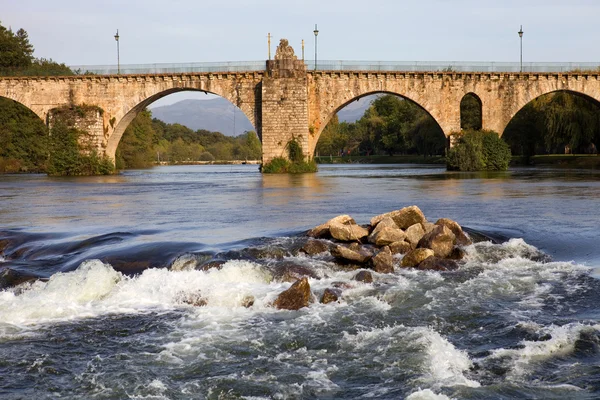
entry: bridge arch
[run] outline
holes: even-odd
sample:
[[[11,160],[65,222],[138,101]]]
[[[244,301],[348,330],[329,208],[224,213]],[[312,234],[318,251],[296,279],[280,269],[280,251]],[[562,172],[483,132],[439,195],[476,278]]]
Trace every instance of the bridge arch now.
[[[544,93],[532,99],[515,112],[503,131],[500,133],[516,152],[529,156],[534,154],[559,153],[566,152],[568,147],[575,146],[570,149],[574,151],[578,149],[586,153],[595,147],[597,151],[600,146],[600,100],[588,94],[573,90],[565,89],[559,89]],[[562,135],[556,135],[557,129],[548,127],[541,128],[537,125],[528,125],[528,121],[533,121],[548,111],[543,108],[535,109],[527,107],[535,101],[560,93],[568,94],[574,98],[583,99],[587,102],[580,102],[572,109],[577,111],[573,114],[564,114],[558,125],[558,131],[562,132]],[[587,111],[591,113],[586,122],[582,113]],[[587,137],[583,132],[588,132],[592,135]],[[568,98],[564,99],[568,102],[573,101]],[[565,127],[565,120],[569,122]],[[556,132],[553,136],[550,131]],[[569,141],[576,138],[574,142]],[[546,134],[551,134],[547,138]]]
[[[20,101],[23,99],[19,99],[18,96],[10,96],[10,94],[7,96],[0,96],[0,98],[10,100],[16,103],[26,109],[33,114],[34,114],[45,124],[47,124],[47,114],[48,110],[44,110],[43,108],[30,105],[28,105],[26,101]]]
[[[480,130],[483,125],[482,102],[481,98],[473,92],[467,92],[462,98],[460,102],[460,126],[461,130],[469,129]]]
[[[261,141],[260,130],[257,128],[255,106],[254,102],[251,104],[241,101],[239,98],[233,97],[228,93],[217,88],[210,89],[183,87],[174,87],[159,91],[144,98],[138,98],[131,101],[127,101],[127,105],[121,111],[125,114],[119,119],[113,116],[114,120],[108,122],[114,130],[108,138],[106,145],[105,153],[114,160],[116,151],[126,129],[139,113],[151,104],[162,98],[175,93],[188,92],[203,92],[209,94],[213,94],[228,100],[233,106],[238,108],[250,122],[255,129]]]
[[[416,105],[431,117],[444,133],[446,136],[450,133],[445,132],[443,128],[434,114],[435,112],[426,99],[422,99],[416,100],[411,97],[419,98],[419,96],[414,95],[407,95],[390,90],[371,90],[369,91],[365,91],[350,98],[344,98],[321,110],[322,120],[318,128],[311,132],[313,139],[310,145],[309,152],[311,157],[315,155],[316,146],[322,133],[327,125],[331,120],[339,111],[353,102],[365,97],[378,94],[385,95],[391,95],[399,97]]]

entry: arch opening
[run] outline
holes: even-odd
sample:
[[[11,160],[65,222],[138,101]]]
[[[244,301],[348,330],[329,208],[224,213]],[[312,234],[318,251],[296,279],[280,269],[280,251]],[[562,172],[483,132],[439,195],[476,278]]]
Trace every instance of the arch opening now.
[[[481,130],[483,125],[482,120],[482,100],[475,94],[471,92],[464,95],[460,103],[460,122],[461,130]]]
[[[504,131],[502,137],[509,144],[514,155],[520,155],[527,159],[536,155],[567,154],[597,154],[600,147],[600,101],[584,94],[572,91],[560,90],[543,94],[530,101],[513,116]]]
[[[111,138],[114,144],[118,140],[115,155],[115,162],[118,169],[149,167],[158,164],[183,163],[206,163],[218,160],[226,161],[237,160],[247,161],[260,159],[262,154],[260,141],[252,123],[244,111],[225,98],[211,92],[186,89],[173,89],[159,93],[135,105],[121,120]]]
[[[341,158],[349,156],[356,156],[376,159],[392,156],[430,156],[443,155],[446,147],[446,138],[441,127],[427,110],[409,98],[391,92],[372,92],[357,97],[339,106],[331,116],[327,124],[319,136],[315,148],[317,160],[323,162],[334,161],[333,157]]]
[[[37,114],[23,104],[8,98],[0,97],[0,173],[12,173],[25,172],[38,173],[45,172],[48,155],[49,136],[47,127]]]

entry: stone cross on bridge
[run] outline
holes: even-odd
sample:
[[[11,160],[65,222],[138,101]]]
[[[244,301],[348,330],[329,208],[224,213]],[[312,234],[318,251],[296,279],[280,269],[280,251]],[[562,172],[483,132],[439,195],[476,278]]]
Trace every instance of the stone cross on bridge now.
[[[349,71],[325,70],[312,71],[307,69],[303,60],[298,60],[287,40],[282,39],[276,51],[275,59],[267,61],[265,71],[140,74],[114,75],[81,75],[58,77],[0,77],[0,96],[19,102],[33,111],[46,123],[52,123],[55,109],[93,104],[99,112],[80,121],[79,127],[84,127],[92,134],[99,152],[114,159],[117,147],[127,126],[137,114],[153,102],[172,93],[184,91],[203,91],[224,97],[243,111],[255,128],[263,147],[262,161],[267,162],[278,156],[286,156],[286,144],[294,138],[301,144],[305,156],[312,157],[321,132],[332,117],[342,108],[358,98],[376,93],[396,94],[417,103],[435,119],[446,136],[460,130],[460,102],[468,93],[478,99],[482,113],[482,128],[502,133],[513,116],[530,101],[542,95],[557,91],[568,91],[600,102],[600,71],[563,73],[453,72],[432,71],[426,72],[353,70]]]

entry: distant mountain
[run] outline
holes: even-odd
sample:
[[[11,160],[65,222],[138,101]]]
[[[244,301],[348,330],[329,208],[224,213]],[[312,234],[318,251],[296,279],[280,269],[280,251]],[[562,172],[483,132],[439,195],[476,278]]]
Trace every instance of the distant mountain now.
[[[178,123],[187,127],[193,130],[204,129],[210,131],[220,132],[228,136],[237,136],[251,130],[255,130],[254,128],[244,113],[227,100],[221,97],[216,97],[208,100],[187,99],[169,105],[154,107],[150,107],[153,117],[168,123]]]
[[[255,130],[251,123],[243,113],[227,100],[221,97],[215,97],[207,100],[187,99],[165,106],[150,107],[153,117],[168,123],[178,123],[194,130],[202,129],[220,132],[228,136],[237,136],[251,130]],[[354,122],[362,117],[365,111],[370,105],[371,101],[375,99],[378,95],[371,95],[352,102],[338,112],[339,122]]]

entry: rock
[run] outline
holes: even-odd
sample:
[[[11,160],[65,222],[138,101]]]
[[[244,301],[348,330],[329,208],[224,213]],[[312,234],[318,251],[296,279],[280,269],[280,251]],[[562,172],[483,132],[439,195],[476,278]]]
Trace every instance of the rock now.
[[[468,236],[464,233],[461,226],[456,222],[450,219],[446,218],[441,218],[436,221],[435,225],[440,226],[445,226],[453,232],[456,237],[455,244],[459,245],[464,246],[472,244],[472,242]]]
[[[369,241],[379,247],[388,245],[394,242],[403,241],[406,237],[405,233],[402,229],[388,227],[386,226],[381,229],[376,233],[369,236]]]
[[[401,267],[414,267],[418,266],[421,262],[429,257],[434,256],[434,251],[430,249],[426,248],[418,248],[411,251],[405,255],[401,262]]]
[[[360,282],[367,283],[371,283],[373,282],[373,278],[371,272],[363,270],[362,270],[355,275],[353,279]]]
[[[410,243],[413,249],[416,248],[417,244],[426,233],[421,223],[416,223],[407,228],[405,232],[406,236],[406,241]]]
[[[19,271],[9,268],[7,268],[0,272],[0,290],[1,290],[17,286],[24,283],[40,279],[36,276],[32,275]]]
[[[438,257],[432,256],[424,260],[418,264],[417,268],[421,270],[449,271],[458,269],[458,265],[455,261],[446,259],[442,259]]]
[[[374,271],[380,273],[392,273],[394,272],[392,252],[388,246],[384,246],[371,260]]]
[[[410,206],[394,211],[371,218],[371,225],[376,226],[379,222],[385,218],[389,217],[393,219],[393,220],[400,229],[406,229],[412,225],[418,223],[423,223],[427,221],[421,210],[416,206]]]
[[[334,223],[349,224],[356,224],[353,218],[348,215],[340,215],[328,221],[324,224],[318,226],[308,231],[307,234],[308,236],[316,238],[330,236],[330,224],[336,222]]]
[[[453,260],[461,260],[466,256],[466,252],[464,249],[455,246],[450,254],[447,258]]]
[[[405,254],[412,250],[414,247],[409,242],[405,241],[398,241],[400,242],[395,242],[390,244],[389,247],[393,255],[394,254]]]
[[[212,255],[204,254],[183,254],[173,261],[170,267],[171,271],[185,271],[197,269],[200,266],[212,259]]]
[[[372,230],[370,235],[374,235],[378,233],[379,231],[385,227],[393,228],[395,229],[399,229],[398,227],[391,217],[386,217],[379,221],[376,226],[372,226]],[[370,242],[370,237],[369,240]]]
[[[253,306],[255,302],[255,300],[254,296],[250,295],[246,295],[242,300],[241,305],[246,308],[249,308]]]
[[[207,305],[207,299],[203,297],[202,296],[200,292],[196,292],[198,293],[190,293],[184,294],[181,296],[181,300],[183,303],[198,307],[203,307]]]
[[[335,245],[331,250],[331,254],[336,258],[346,262],[354,262],[362,264],[366,263],[371,257],[369,254],[364,253],[357,251],[352,250],[344,246],[340,245]]]
[[[426,234],[419,242],[417,246],[419,248],[427,248],[433,250],[436,257],[446,258],[452,251],[454,246],[455,236],[447,227],[438,225],[430,232]]]
[[[421,224],[426,234],[430,232],[434,229],[436,225],[430,222],[427,221]]]
[[[333,302],[337,302],[341,294],[342,293],[338,290],[336,289],[326,288],[320,300],[321,304],[327,304]]]
[[[198,267],[198,270],[205,271],[207,271],[213,269],[222,270],[223,266],[227,261],[228,260],[220,259],[213,259],[204,263]]]
[[[307,277],[305,277],[295,282],[295,283],[287,290],[279,294],[279,295],[273,304],[278,309],[293,310],[297,310],[301,308],[309,306],[309,301],[311,297],[311,292]]]
[[[329,246],[326,242],[319,240],[311,239],[307,241],[307,242],[301,249],[300,251],[311,256],[325,252],[329,250]]]
[[[318,279],[319,278],[310,267],[298,264],[291,261],[284,261],[276,263],[273,269],[273,277],[276,281],[285,282],[294,282],[305,277],[314,278]]]
[[[368,236],[369,233],[367,229],[355,224],[344,224],[337,222],[332,222],[329,226],[329,230],[332,237],[338,240],[343,241],[359,241],[363,238]]]

